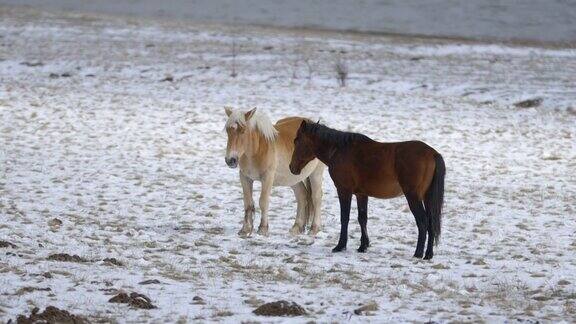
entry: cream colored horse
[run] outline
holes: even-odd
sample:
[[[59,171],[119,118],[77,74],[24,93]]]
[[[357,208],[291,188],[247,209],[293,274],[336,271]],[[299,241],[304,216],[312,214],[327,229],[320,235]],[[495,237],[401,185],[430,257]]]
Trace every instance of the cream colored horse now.
[[[259,203],[261,211],[261,219],[257,234],[268,235],[268,220],[269,198],[273,186],[288,186],[292,188],[295,194],[297,202],[297,213],[295,222],[289,233],[294,235],[303,233],[307,222],[312,222],[310,233],[314,235],[320,230],[321,224],[322,180],[325,165],[316,159],[308,163],[299,175],[293,175],[288,168],[294,148],[294,139],[299,126],[304,118],[298,117],[290,117],[279,120],[274,126],[266,115],[255,108],[247,112],[235,111],[225,106],[225,111],[228,117],[225,128],[228,135],[228,139],[225,160],[227,165],[232,168],[240,167],[239,174],[243,192],[245,214],[242,228],[238,234],[244,237],[251,236],[253,229],[253,221],[255,210],[252,196],[253,190],[253,181],[260,181],[262,185]]]

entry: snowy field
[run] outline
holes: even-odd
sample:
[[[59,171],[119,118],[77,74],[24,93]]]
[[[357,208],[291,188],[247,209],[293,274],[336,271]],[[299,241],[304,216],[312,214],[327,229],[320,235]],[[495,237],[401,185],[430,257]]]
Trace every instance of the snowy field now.
[[[574,322],[576,318],[576,51],[572,49],[521,47],[473,43],[246,28],[55,13],[0,7],[0,242],[0,323],[51,305],[96,322],[359,322]],[[244,212],[237,172],[225,166],[224,104],[244,109],[257,106],[275,120],[292,114],[321,119],[330,127],[361,132],[381,141],[421,139],[442,153],[447,164],[446,197],[442,239],[431,262],[413,259],[416,237],[415,221],[404,199],[370,200],[368,227],[372,245],[366,255],[355,252],[360,236],[353,205],[348,252],[331,254],[339,233],[339,206],[333,185],[326,172],[322,232],[314,239],[306,235],[294,239],[287,233],[295,217],[295,201],[290,188],[275,188],[270,202],[270,237],[238,238]],[[282,299],[297,302],[309,313],[297,318],[263,317],[251,313],[258,305]],[[148,310],[108,302],[118,291],[145,293],[157,308]],[[338,86],[334,66],[340,59],[349,69],[346,88]],[[60,253],[80,256],[76,263],[48,260],[49,256]],[[375,301],[379,309],[357,316],[355,308]],[[541,97],[541,103],[529,108],[516,107],[515,102]]]

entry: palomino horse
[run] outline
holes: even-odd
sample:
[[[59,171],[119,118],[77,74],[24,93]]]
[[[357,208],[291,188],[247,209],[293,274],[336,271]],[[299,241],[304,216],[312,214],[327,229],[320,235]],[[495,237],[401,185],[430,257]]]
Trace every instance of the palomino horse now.
[[[238,234],[244,237],[251,235],[253,228],[253,219],[255,210],[252,196],[253,188],[253,181],[261,181],[262,186],[259,204],[261,211],[261,219],[257,234],[268,235],[268,217],[269,197],[273,186],[288,186],[292,188],[297,200],[297,213],[295,222],[289,233],[295,235],[303,233],[307,223],[312,222],[310,232],[313,236],[320,230],[321,222],[322,180],[325,165],[316,159],[310,159],[307,163],[303,164],[299,175],[293,175],[290,171],[288,165],[294,149],[293,141],[300,123],[306,119],[299,117],[290,117],[279,120],[274,126],[266,115],[255,108],[247,112],[234,111],[225,106],[225,111],[228,117],[225,127],[228,135],[227,147],[225,160],[228,166],[232,168],[240,167],[239,174],[243,192],[245,215],[242,228]]]
[[[289,168],[295,174],[299,174],[303,166],[313,159],[317,158],[328,166],[330,175],[337,189],[341,210],[341,228],[339,242],[332,252],[338,252],[346,249],[351,199],[352,195],[356,195],[358,210],[358,218],[361,228],[361,244],[357,252],[365,252],[369,244],[369,240],[366,227],[367,223],[367,205],[369,196],[384,199],[396,197],[404,194],[415,218],[418,229],[418,240],[414,257],[423,258],[424,246],[428,233],[428,243],[424,259],[431,259],[433,255],[433,244],[438,242],[441,231],[441,217],[444,189],[445,165],[442,156],[431,147],[420,141],[414,141],[391,143],[383,143],[377,142],[361,134],[338,131],[319,124],[302,121],[295,140],[295,148]]]

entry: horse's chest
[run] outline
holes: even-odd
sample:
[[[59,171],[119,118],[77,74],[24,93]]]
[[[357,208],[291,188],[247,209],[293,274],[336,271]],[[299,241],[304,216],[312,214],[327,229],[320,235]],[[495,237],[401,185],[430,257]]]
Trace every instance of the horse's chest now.
[[[339,165],[329,167],[329,173],[336,186],[336,187],[344,189],[352,190],[355,186],[354,176],[349,169],[344,168]]]
[[[262,173],[258,167],[252,163],[249,162],[241,163],[240,168],[241,172],[247,177],[253,180],[257,181],[261,181],[262,175]]]

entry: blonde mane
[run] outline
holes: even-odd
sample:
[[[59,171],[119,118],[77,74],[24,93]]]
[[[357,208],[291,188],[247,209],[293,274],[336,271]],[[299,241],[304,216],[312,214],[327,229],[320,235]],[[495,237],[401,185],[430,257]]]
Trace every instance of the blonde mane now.
[[[275,128],[268,116],[263,112],[258,109],[250,119],[249,118],[248,124],[245,119],[245,112],[237,110],[232,112],[229,117],[226,123],[225,127],[228,128],[234,127],[237,125],[244,127],[248,127],[248,129],[257,131],[269,142],[274,142],[278,135],[278,132]]]

